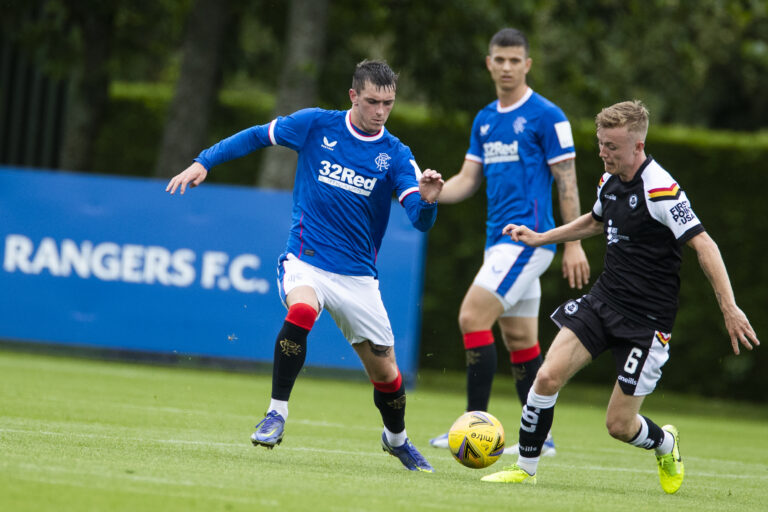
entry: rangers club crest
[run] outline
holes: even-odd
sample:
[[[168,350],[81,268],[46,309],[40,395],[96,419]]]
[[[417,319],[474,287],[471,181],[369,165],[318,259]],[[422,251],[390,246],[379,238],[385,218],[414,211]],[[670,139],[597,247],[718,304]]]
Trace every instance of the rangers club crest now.
[[[379,171],[385,170],[389,168],[389,163],[388,163],[391,158],[388,154],[384,153],[380,153],[375,159],[375,163]]]
[[[525,129],[525,124],[526,126],[527,120],[523,117],[520,117],[516,118],[513,124],[513,128],[515,133],[518,134],[522,133]]]

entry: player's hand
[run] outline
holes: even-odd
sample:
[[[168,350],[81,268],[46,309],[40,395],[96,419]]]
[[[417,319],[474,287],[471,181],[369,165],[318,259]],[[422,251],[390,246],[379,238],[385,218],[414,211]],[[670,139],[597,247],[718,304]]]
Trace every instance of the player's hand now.
[[[504,227],[502,233],[509,236],[513,241],[522,242],[529,246],[536,247],[544,244],[542,233],[538,233],[523,225],[508,224],[508,225]]]
[[[178,187],[180,187],[180,194],[184,195],[187,185],[191,188],[198,186],[200,184],[206,179],[208,172],[203,165],[198,162],[193,162],[193,164],[170,180],[165,190],[173,195]]]
[[[431,169],[426,169],[422,174],[419,180],[419,190],[422,200],[429,203],[433,203],[437,200],[444,185],[444,181],[440,173]]]
[[[746,316],[740,308],[736,306],[724,312],[724,319],[731,341],[733,351],[737,356],[740,352],[739,343],[749,350],[751,350],[760,344],[756,334]]]
[[[590,276],[590,267],[584,251],[579,241],[573,242],[566,242],[562,262],[562,267],[563,277],[567,279],[570,287],[580,289],[588,283]]]

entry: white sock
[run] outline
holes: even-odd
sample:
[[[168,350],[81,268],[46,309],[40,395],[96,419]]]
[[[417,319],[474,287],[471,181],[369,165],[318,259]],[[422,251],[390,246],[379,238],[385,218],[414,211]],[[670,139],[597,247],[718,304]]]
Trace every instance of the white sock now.
[[[384,432],[388,443],[393,447],[402,446],[405,442],[407,438],[407,434],[405,429],[399,433],[394,433],[390,431],[385,427]]]
[[[273,410],[277,412],[282,416],[284,420],[287,420],[288,414],[288,402],[286,401],[271,399],[269,407],[269,412]]]
[[[517,463],[518,466],[532,476],[536,473],[537,467],[540,457],[531,458],[519,456]]]
[[[664,455],[672,452],[674,445],[674,438],[672,434],[664,430],[663,431],[665,436],[660,446],[658,446],[655,450],[656,455]]]

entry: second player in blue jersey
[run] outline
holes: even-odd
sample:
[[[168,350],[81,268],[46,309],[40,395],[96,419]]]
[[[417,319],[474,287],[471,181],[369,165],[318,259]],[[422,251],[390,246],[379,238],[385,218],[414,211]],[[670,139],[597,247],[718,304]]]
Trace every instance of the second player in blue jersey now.
[[[554,256],[555,245],[538,248],[527,247],[502,235],[503,227],[510,222],[531,226],[535,231],[545,231],[554,227],[552,192],[553,181],[557,183],[560,213],[564,223],[577,218],[580,213],[574,161],[575,153],[570,124],[560,108],[527,86],[526,76],[532,64],[526,37],[516,29],[506,28],[495,34],[490,42],[486,65],[496,88],[497,99],[485,107],[476,115],[472,128],[469,148],[460,172],[447,181],[439,199],[443,203],[456,203],[474,194],[485,180],[487,203],[486,240],[483,263],[465,296],[459,312],[459,326],[462,332],[467,364],[467,410],[487,411],[497,362],[497,354],[492,327],[497,322],[509,355],[519,400],[524,403],[542,358],[538,340],[538,318],[541,290],[539,278],[549,266]],[[581,288],[588,278],[589,267],[580,242],[565,243],[563,273],[572,287]],[[447,446],[447,433],[432,439],[431,444],[437,447]],[[548,439],[546,455],[554,455],[554,443]],[[507,448],[506,452],[516,450],[516,445]]]

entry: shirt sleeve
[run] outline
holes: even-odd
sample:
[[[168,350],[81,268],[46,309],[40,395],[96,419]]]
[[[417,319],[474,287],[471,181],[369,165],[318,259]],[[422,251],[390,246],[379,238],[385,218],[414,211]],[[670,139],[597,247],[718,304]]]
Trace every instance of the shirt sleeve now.
[[[304,109],[284,117],[279,117],[267,124],[254,126],[237,133],[225,139],[202,151],[194,160],[200,163],[208,170],[219,164],[242,157],[264,147],[272,145],[281,145],[298,151],[303,145],[318,109]]]
[[[430,229],[436,220],[437,210],[437,203],[427,203],[421,199],[418,183],[422,173],[410,150],[406,147],[396,174],[395,190],[400,204],[404,207],[411,222],[417,230],[425,232]]]
[[[592,217],[596,220],[602,222],[603,220],[603,205],[601,199],[601,193],[603,188],[610,177],[610,174],[604,173],[601,177],[597,187],[597,197],[592,209]]]
[[[474,119],[470,135],[470,145],[464,158],[483,164],[483,155],[484,155],[482,143],[480,139],[479,128],[481,122],[480,113]]]
[[[542,131],[541,138],[548,165],[552,165],[567,160],[575,158],[576,155],[571,125],[563,112],[558,108],[554,106],[545,110],[542,120]]]
[[[279,117],[271,124],[274,124],[270,135],[273,144],[284,146],[294,150],[298,151],[303,147],[310,129],[320,110],[317,108],[309,108],[300,110],[286,117]]]
[[[239,158],[270,144],[268,133],[270,124],[256,126],[246,129],[220,141],[212,146],[202,151],[194,160],[200,163],[208,170],[215,166],[225,162]]]
[[[651,216],[655,219],[669,228],[679,243],[683,243],[705,230],[703,226],[693,210],[685,193],[680,189],[678,184],[674,183],[671,187],[660,189],[652,189],[647,192],[647,199]]]

